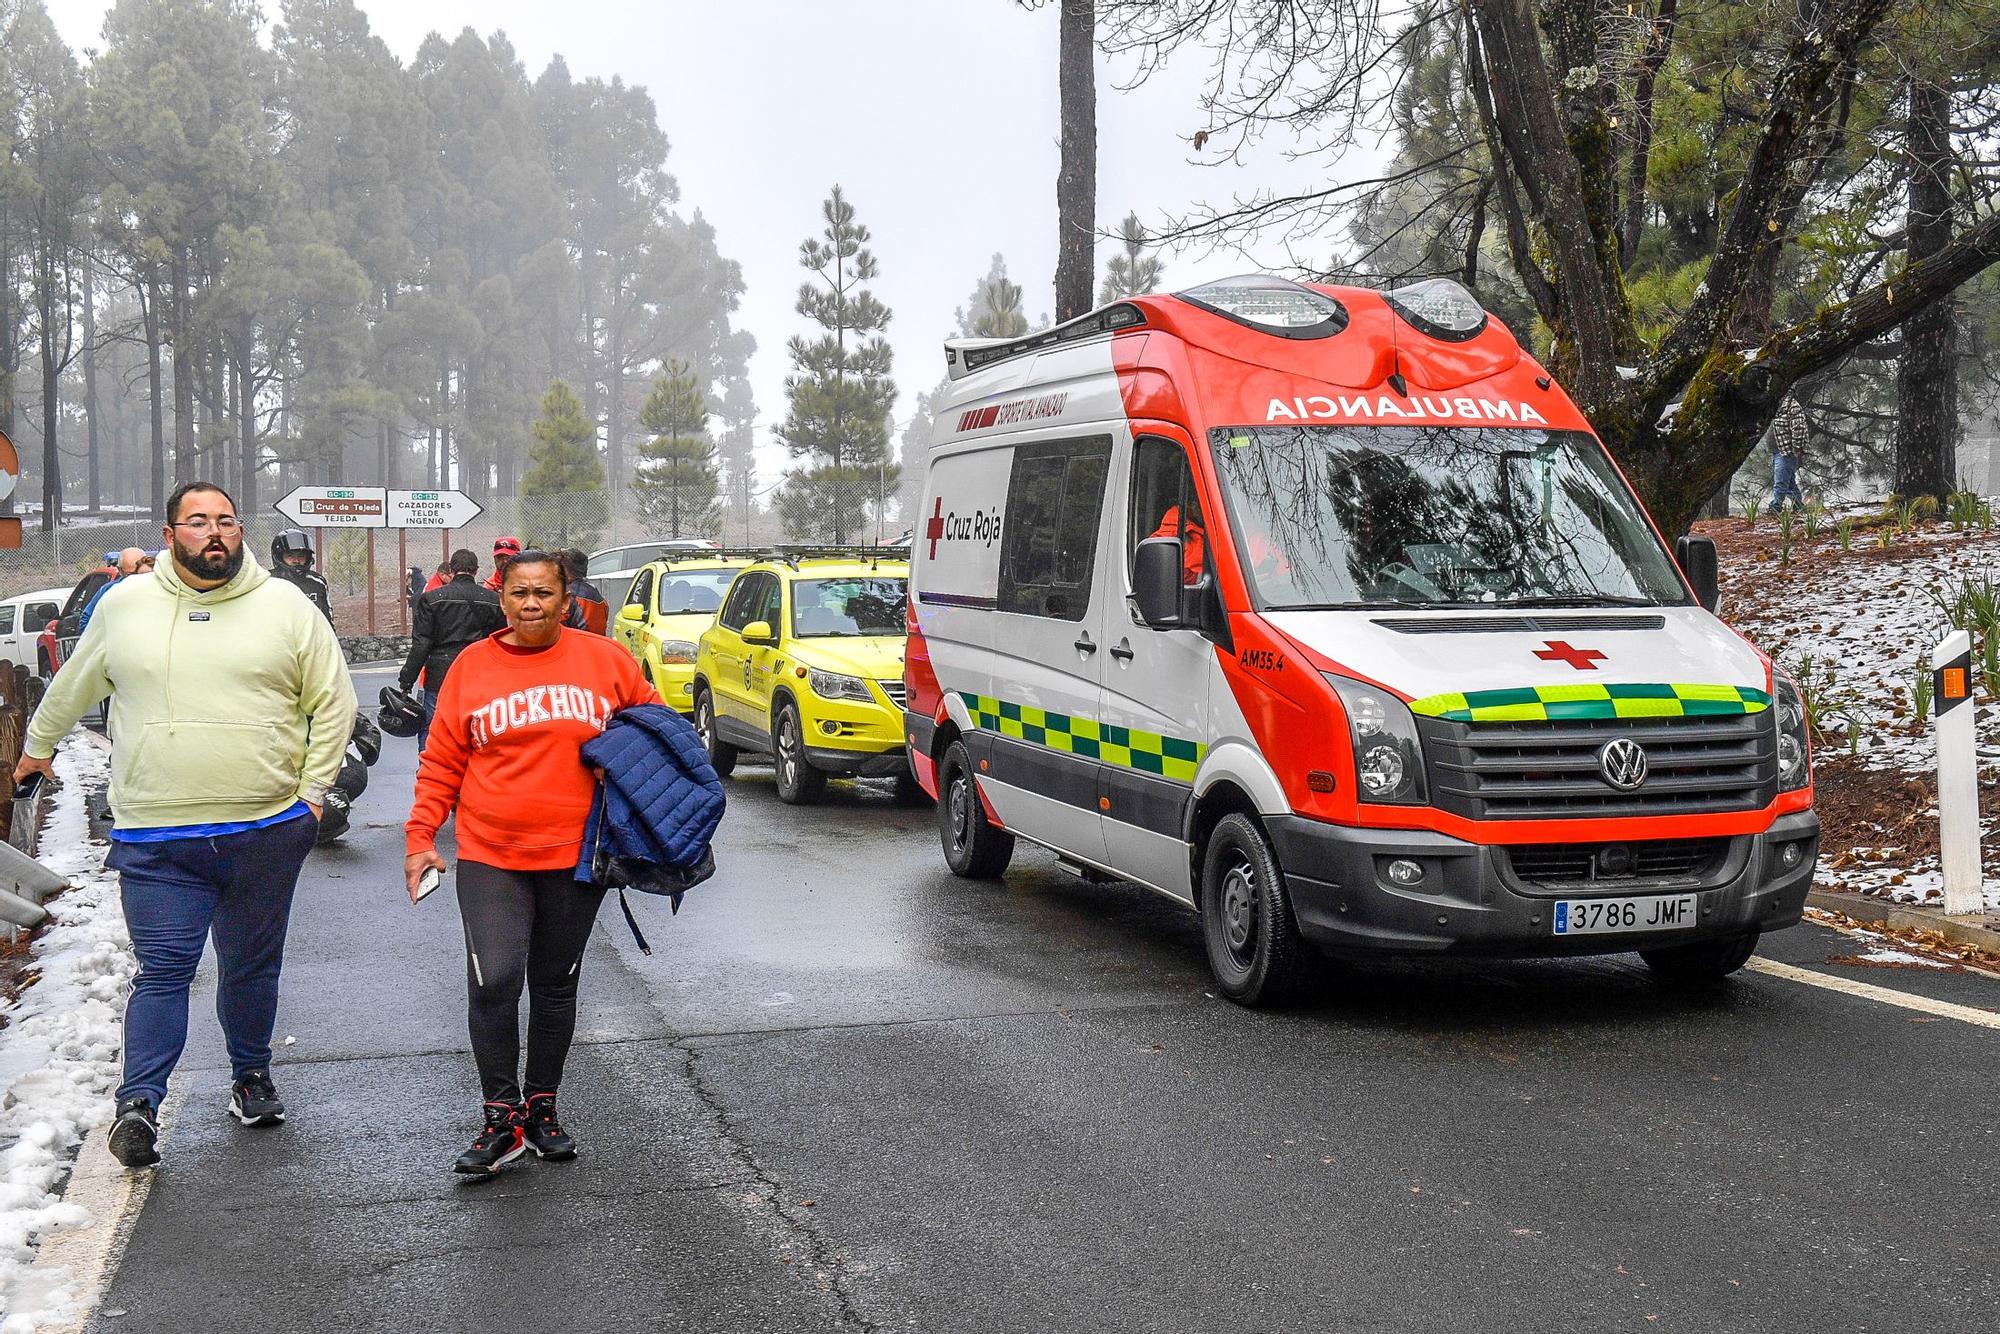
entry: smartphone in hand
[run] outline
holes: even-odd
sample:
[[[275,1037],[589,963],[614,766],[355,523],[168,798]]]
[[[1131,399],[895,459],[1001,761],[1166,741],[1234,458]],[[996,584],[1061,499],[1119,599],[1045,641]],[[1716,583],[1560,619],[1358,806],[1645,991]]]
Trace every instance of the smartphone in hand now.
[[[416,894],[412,902],[420,902],[439,887],[442,881],[442,873],[437,867],[430,867],[425,869],[420,877]]]
[[[25,801],[32,798],[45,781],[45,775],[38,771],[30,773],[24,781],[16,785],[14,791],[14,801]]]

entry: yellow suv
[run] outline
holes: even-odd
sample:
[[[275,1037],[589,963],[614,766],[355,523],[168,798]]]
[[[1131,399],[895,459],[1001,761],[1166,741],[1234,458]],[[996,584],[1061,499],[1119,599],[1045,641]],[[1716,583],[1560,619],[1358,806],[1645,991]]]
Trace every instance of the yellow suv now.
[[[719,774],[729,774],[740,752],[769,754],[775,764],[778,796],[791,804],[810,804],[821,799],[829,775],[897,778],[899,794],[909,798],[914,785],[904,752],[903,671],[908,565],[905,549],[886,554],[785,554],[751,564],[735,577],[718,618],[700,637],[693,684],[693,718]]]
[[[750,561],[750,556],[725,556],[713,551],[691,551],[650,561],[633,576],[622,605],[615,608],[609,624],[609,635],[632,654],[667,704],[684,713],[691,712],[698,636],[714,621],[732,580]]]

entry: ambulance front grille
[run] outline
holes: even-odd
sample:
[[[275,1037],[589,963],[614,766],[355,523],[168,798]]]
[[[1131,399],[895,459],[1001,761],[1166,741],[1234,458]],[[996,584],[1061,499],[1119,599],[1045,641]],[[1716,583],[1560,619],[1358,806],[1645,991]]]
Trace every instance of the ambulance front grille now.
[[[1571,843],[1514,845],[1507,849],[1511,869],[1520,879],[1546,884],[1589,882],[1625,886],[1640,883],[1704,880],[1726,856],[1733,841],[1729,836],[1636,841],[1626,844]]]
[[[1628,817],[1714,813],[1760,809],[1775,799],[1777,775],[1774,718],[1769,710],[1746,715],[1474,724],[1420,717],[1432,802],[1441,809],[1469,818],[1487,820]],[[1648,755],[1648,777],[1635,791],[1618,791],[1602,776],[1597,752],[1618,736],[1638,742]]]

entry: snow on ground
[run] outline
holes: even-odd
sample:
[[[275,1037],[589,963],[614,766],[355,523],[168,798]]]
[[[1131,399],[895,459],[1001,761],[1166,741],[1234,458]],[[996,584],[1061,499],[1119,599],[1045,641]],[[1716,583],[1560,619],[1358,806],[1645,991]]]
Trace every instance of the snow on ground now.
[[[55,762],[63,787],[53,796],[41,844],[43,865],[68,880],[71,888],[47,903],[52,919],[33,946],[33,965],[40,975],[3,1014],[7,1024],[0,1034],[0,1219],[0,1334],[23,1334],[67,1313],[76,1297],[60,1272],[32,1271],[33,1239],[53,1225],[78,1226],[91,1221],[88,1212],[58,1195],[84,1132],[104,1122],[120,1072],[124,995],[136,967],[119,904],[117,876],[102,867],[107,848],[90,842],[85,795],[106,785],[109,753],[80,735],[65,742]]]
[[[1911,696],[1919,662],[1950,627],[1933,594],[1979,577],[2000,579],[2000,534],[1962,535],[1942,526],[1898,536],[1887,551],[1876,546],[1873,532],[1855,531],[1852,551],[1841,552],[1832,536],[1834,519],[1810,542],[1795,528],[1794,565],[1782,569],[1775,556],[1779,541],[1776,521],[1766,518],[1754,538],[1769,559],[1739,571],[1729,588],[1725,616],[1812,693],[1839,749],[1849,749],[1872,772],[1933,775],[1937,764],[1933,728],[1915,728]],[[1823,856],[1817,882],[1824,887],[1938,907],[1943,897],[1941,869],[1936,855],[1913,857],[1887,846],[1836,869]],[[1981,782],[2000,783],[2000,701],[1982,692],[2000,690],[2000,682],[1982,682],[1975,658],[1975,680],[1982,689],[1974,704]],[[1988,913],[2000,913],[2000,877],[1989,871],[1983,898]],[[1985,846],[2000,847],[2000,821],[1984,822]]]

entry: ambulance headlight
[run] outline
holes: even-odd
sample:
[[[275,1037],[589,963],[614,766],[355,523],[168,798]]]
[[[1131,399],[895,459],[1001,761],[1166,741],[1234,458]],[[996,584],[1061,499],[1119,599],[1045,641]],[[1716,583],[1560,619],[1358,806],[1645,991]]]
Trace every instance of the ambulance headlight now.
[[[1347,678],[1327,674],[1327,679],[1338,695],[1349,724],[1355,758],[1357,784],[1361,800],[1373,803],[1396,804],[1423,804],[1427,797],[1421,745],[1413,716],[1402,700],[1383,689]]]
[[[850,699],[865,703],[873,702],[864,680],[854,676],[809,667],[808,674],[812,691],[821,698],[831,700]]]
[[[1479,334],[1486,326],[1488,314],[1477,298],[1462,285],[1449,279],[1433,279],[1384,292],[1384,299],[1406,322],[1429,336],[1449,341],[1465,341]]]
[[[1801,693],[1795,683],[1782,673],[1774,671],[1775,698],[1773,711],[1776,716],[1779,787],[1782,792],[1803,789],[1810,781],[1810,747],[1807,732],[1807,717]]]

